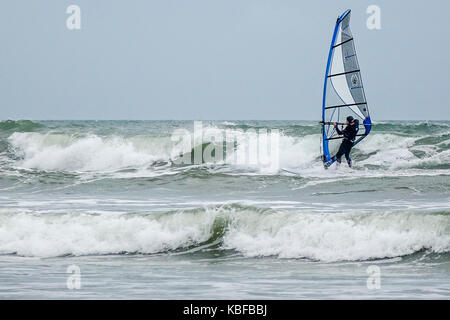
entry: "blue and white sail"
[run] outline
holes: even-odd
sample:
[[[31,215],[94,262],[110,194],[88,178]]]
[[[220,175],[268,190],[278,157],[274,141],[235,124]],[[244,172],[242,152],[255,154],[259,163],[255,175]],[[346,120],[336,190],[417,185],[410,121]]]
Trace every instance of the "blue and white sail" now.
[[[351,11],[347,10],[337,19],[329,52],[324,83],[322,110],[322,152],[324,165],[329,166],[335,161],[334,157],[342,140],[331,123],[336,122],[343,125],[347,116],[352,116],[356,119],[359,119],[360,127],[359,133],[354,144],[356,144],[366,137],[369,133],[371,128],[371,122],[359,65],[355,48],[354,41],[350,28],[350,21]]]

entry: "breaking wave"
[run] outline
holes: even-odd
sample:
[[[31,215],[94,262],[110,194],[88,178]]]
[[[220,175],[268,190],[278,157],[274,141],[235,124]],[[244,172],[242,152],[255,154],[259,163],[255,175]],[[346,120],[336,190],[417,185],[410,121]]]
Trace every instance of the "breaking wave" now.
[[[22,212],[3,209],[0,216],[0,253],[34,257],[49,257],[69,255],[142,254],[164,253],[169,254],[191,254],[197,251],[215,250],[224,254],[234,252],[247,257],[297,258],[324,261],[358,261],[406,256],[421,251],[432,253],[448,253],[450,249],[450,211],[391,211],[363,212],[353,211],[326,213],[301,210],[286,211],[233,204],[228,205],[148,214],[101,212]]]
[[[127,169],[152,170],[153,166],[165,163],[171,165],[173,160],[185,151],[171,140],[171,132],[162,132],[156,135],[140,134],[128,135],[89,133],[85,127],[82,132],[64,132],[64,130],[42,130],[42,124],[24,120],[23,121],[1,122],[0,129],[9,133],[8,137],[1,140],[0,149],[3,158],[13,159],[14,166],[22,168],[49,171],[96,171],[101,172]],[[353,155],[356,170],[425,169],[450,169],[450,129],[447,123],[432,124],[428,123],[404,124],[381,123],[375,127],[372,134],[354,148]],[[296,124],[282,125],[276,123],[272,126],[266,125],[266,129],[276,128],[280,130],[278,164],[267,169],[267,163],[274,160],[263,155],[259,155],[258,163],[241,165],[232,164],[231,168],[265,174],[278,174],[280,168],[295,168],[303,171],[307,174],[314,172],[320,167],[320,135],[317,127],[310,124],[300,125]],[[214,125],[211,127],[220,130],[232,130],[237,142],[233,153],[238,158],[246,158],[251,142],[245,134],[251,125],[225,122],[223,127]],[[214,143],[211,139],[205,141],[202,150]],[[209,165],[223,165],[223,161],[216,163],[203,162]],[[263,124],[259,123],[251,128],[263,129]],[[199,146],[192,145],[192,150]]]

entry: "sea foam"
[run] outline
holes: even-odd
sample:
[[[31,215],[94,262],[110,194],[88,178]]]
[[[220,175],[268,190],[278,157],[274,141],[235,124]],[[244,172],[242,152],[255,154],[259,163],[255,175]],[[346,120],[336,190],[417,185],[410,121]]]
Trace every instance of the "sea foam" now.
[[[235,204],[228,205],[148,214],[117,213],[105,212],[66,213],[56,212],[31,213],[16,211],[3,212],[0,216],[0,253],[37,257],[46,257],[68,255],[88,255],[134,253],[149,254],[161,252],[169,253],[174,250],[181,251],[201,246],[212,241],[216,243],[216,250],[233,250],[247,257],[303,258],[322,261],[365,260],[404,256],[423,250],[439,253],[450,252],[450,211],[433,212],[415,211],[368,211],[364,212],[352,211],[325,213],[302,210],[287,211],[270,209],[263,209]]]

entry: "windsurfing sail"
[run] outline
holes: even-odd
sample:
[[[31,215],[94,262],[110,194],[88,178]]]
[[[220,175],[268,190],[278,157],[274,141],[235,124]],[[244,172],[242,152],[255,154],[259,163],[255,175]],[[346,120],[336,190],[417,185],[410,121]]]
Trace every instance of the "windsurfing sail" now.
[[[344,125],[348,115],[360,120],[360,129],[356,138],[354,145],[358,143],[368,135],[371,129],[371,121],[362,81],[360,69],[354,44],[354,40],[350,28],[350,22],[351,10],[347,10],[337,19],[333,35],[329,52],[324,83],[322,109],[322,159],[326,168],[334,163],[336,154],[342,141],[342,136],[338,135],[332,123],[336,122],[340,125]]]

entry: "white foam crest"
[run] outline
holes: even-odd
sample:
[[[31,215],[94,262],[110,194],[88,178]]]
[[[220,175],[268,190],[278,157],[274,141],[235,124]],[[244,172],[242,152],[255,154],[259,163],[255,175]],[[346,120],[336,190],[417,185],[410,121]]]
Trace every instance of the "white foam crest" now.
[[[169,158],[170,154],[168,139],[139,137],[127,138],[114,136],[106,138],[91,134],[78,137],[62,134],[49,133],[45,134],[37,133],[15,133],[9,137],[10,144],[22,155],[23,159],[17,164],[21,167],[46,170],[89,171],[105,171],[131,167],[136,168],[148,166],[155,161]]]
[[[381,150],[393,150],[406,149],[412,146],[417,139],[412,137],[406,137],[393,134],[387,134],[376,133],[367,136],[364,141],[360,143],[355,147],[365,153],[377,152]]]
[[[235,126],[238,125],[234,122],[228,121],[224,121],[222,124],[226,126]]]
[[[95,214],[33,214],[25,213],[7,214],[3,213],[0,217],[0,254],[15,253],[22,256],[50,257],[70,254],[75,255],[109,254],[126,252],[154,253],[187,246],[209,239],[214,217],[205,213],[201,214],[188,213],[164,215],[160,217],[153,217],[149,216],[116,214],[110,212]]]
[[[269,174],[274,174],[278,173],[280,168],[301,167],[310,167],[314,161],[320,154],[319,143],[320,139],[320,135],[308,135],[301,137],[293,137],[280,133],[278,141],[278,159],[275,159],[279,166],[273,166],[269,165],[274,159],[270,153],[258,153],[258,163],[254,165],[237,165],[237,167],[244,167],[259,171],[260,173]],[[238,159],[243,159],[248,155],[249,145],[257,145],[258,142],[248,139],[238,138],[238,145],[235,153]],[[242,160],[238,163],[245,163]]]
[[[354,211],[323,213],[304,210],[269,210],[231,205],[225,205],[187,211],[181,210],[177,212],[144,215],[107,212],[77,213],[44,213],[0,211],[0,254],[14,253],[24,256],[46,257],[66,255],[112,254],[125,252],[154,253],[183,248],[201,243],[211,238],[214,233],[215,222],[219,220],[228,223],[223,226],[223,248],[235,250],[248,257],[267,256],[274,256],[282,258],[305,258],[324,261],[363,260],[408,255],[423,249],[441,253],[450,251],[450,217],[448,212],[410,211],[372,211],[360,212]]]
[[[131,168],[138,170],[132,173],[128,172],[119,175],[126,177],[134,177],[159,175],[163,172],[155,172],[149,169],[155,161],[170,161],[174,155],[182,154],[187,151],[180,145],[172,141],[170,135],[160,136],[138,136],[130,137],[110,136],[104,137],[92,134],[78,136],[65,134],[28,132],[16,132],[9,137],[9,142],[21,156],[21,160],[16,161],[15,166],[30,169],[93,172],[108,172]],[[317,176],[323,176],[323,167],[318,159],[320,155],[320,134],[314,134],[296,137],[280,133],[278,144],[278,166],[269,165],[274,161],[272,154],[263,152],[257,154],[257,162],[250,162],[245,159],[249,157],[250,146],[258,145],[258,130],[254,130],[255,136],[249,135],[246,130],[236,129],[227,129],[236,140],[237,146],[232,157],[225,160],[232,172],[236,168],[239,173],[278,174],[280,168],[293,169],[301,171],[302,175]],[[391,169],[408,168],[423,165],[444,164],[449,161],[448,150],[444,151],[438,150],[437,146],[427,145],[414,146],[418,137],[410,137],[384,133],[373,133],[354,148],[368,157],[360,161],[354,160],[355,169],[370,165]],[[425,156],[419,158],[413,153],[416,149],[424,152]],[[204,130],[211,129],[224,130],[213,126],[205,126]],[[220,160],[217,164],[224,164]]]
[[[369,156],[365,160],[357,161],[353,156],[355,169],[359,169],[367,165],[371,165],[385,168],[376,172],[392,175],[392,172],[387,174],[386,169],[393,170],[413,168],[422,165],[436,165],[448,163],[449,159],[449,150],[440,151],[437,145],[415,145],[416,141],[421,138],[403,136],[392,134],[375,133],[369,136],[362,142],[355,146],[354,150]],[[283,155],[281,168],[293,169],[304,177],[344,176],[350,173],[357,176],[364,176],[377,174],[373,169],[361,171],[349,170],[344,163],[337,171],[332,169],[325,172],[321,164],[317,162],[317,158],[320,154],[317,147],[319,139],[318,135],[313,135],[300,138],[301,143],[297,146],[304,146],[304,148],[295,149],[293,143],[288,146],[284,146],[281,148]],[[424,157],[419,157],[414,154],[414,151],[419,151],[423,153]],[[304,153],[309,154],[309,157],[300,157]],[[418,172],[411,172],[411,175],[416,175]]]
[[[421,138],[413,137],[406,137],[389,134],[375,134],[366,138],[364,143],[358,144],[356,148],[366,154],[376,152],[367,159],[363,160],[358,164],[363,165],[370,165],[383,166],[392,169],[410,168],[422,165],[430,165],[445,164],[449,158],[449,150],[447,150],[440,152],[435,145],[424,145],[414,146],[415,142]],[[417,157],[412,151],[420,151],[426,155],[421,158]]]
[[[428,249],[435,252],[450,252],[450,240],[449,217],[444,215],[428,215],[421,213],[407,213],[403,212],[379,214],[374,212],[365,214],[334,213],[330,214],[304,213],[295,214],[289,213],[277,213],[264,216],[248,214],[242,215],[241,219],[235,222],[225,237],[225,247],[238,250],[248,257],[265,256],[277,256],[281,258],[305,258],[324,261],[363,260],[408,255],[423,249]]]
[[[319,145],[320,141],[320,137],[319,133],[314,135],[308,135],[300,138],[296,138],[288,136],[282,136],[280,143],[280,167],[286,167],[311,166],[315,159],[320,156],[320,150]]]

